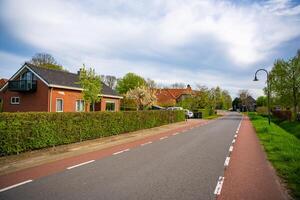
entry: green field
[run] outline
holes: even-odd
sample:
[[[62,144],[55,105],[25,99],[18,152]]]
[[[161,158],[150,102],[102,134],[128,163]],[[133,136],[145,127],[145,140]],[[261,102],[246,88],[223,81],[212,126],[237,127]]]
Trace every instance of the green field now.
[[[292,131],[298,129],[292,124],[285,126],[290,127],[285,130],[277,125],[273,123],[269,126],[266,118],[258,115],[254,113],[249,113],[249,116],[255,128],[259,138],[267,154],[268,160],[272,163],[278,174],[286,183],[291,192],[291,195],[296,199],[300,199],[300,140],[291,133],[287,132],[286,130],[290,130]]]

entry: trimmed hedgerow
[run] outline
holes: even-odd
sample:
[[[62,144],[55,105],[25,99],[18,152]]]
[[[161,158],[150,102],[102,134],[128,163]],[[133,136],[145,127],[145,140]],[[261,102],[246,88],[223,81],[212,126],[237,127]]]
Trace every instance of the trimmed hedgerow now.
[[[18,154],[18,153],[31,150],[78,142],[86,140],[110,136],[133,131],[150,128],[176,122],[186,120],[183,111],[132,111],[130,112],[111,112],[67,113],[39,113],[35,112],[25,113],[0,113],[0,155]]]

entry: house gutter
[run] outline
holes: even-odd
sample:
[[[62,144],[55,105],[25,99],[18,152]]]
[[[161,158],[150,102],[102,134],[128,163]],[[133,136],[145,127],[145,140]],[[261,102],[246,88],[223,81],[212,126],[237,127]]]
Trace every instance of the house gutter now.
[[[49,105],[49,110],[50,108],[49,112],[52,112],[52,93],[53,87],[51,87],[50,90]]]

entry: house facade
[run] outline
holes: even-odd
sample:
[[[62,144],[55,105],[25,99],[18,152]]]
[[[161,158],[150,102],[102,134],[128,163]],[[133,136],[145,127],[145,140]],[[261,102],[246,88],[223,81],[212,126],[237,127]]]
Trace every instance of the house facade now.
[[[177,103],[192,95],[193,91],[189,84],[187,87],[178,89],[179,88],[172,88],[156,89],[156,94],[157,100],[156,104],[160,106],[175,106],[176,104]]]
[[[2,111],[5,112],[73,112],[90,111],[90,105],[84,102],[82,92],[83,90],[79,84],[79,73],[76,74],[65,71],[55,70],[38,67],[29,63],[25,63],[0,89],[0,98],[2,101]],[[102,84],[102,91],[99,91],[99,96],[101,96],[101,101],[95,104],[95,111],[120,111],[120,100],[123,98],[113,90],[103,83]]]
[[[256,101],[252,96],[248,96],[244,101],[243,103],[240,98],[237,97],[233,100],[232,105],[233,110],[236,111],[246,112],[249,111],[251,112],[256,111]]]

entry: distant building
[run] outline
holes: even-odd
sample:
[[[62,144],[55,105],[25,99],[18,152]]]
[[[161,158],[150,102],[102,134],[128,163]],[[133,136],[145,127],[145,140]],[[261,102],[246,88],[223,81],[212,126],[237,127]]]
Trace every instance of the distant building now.
[[[156,89],[157,105],[162,106],[175,106],[176,104],[177,103],[185,99],[186,98],[191,96],[193,92],[191,86],[189,85],[186,86],[188,87],[180,89],[176,88],[172,88]]]
[[[232,103],[232,107],[234,111],[236,111],[247,112],[247,111],[251,112],[256,110],[256,101],[252,96],[248,96],[246,100],[243,103],[240,98],[235,98]]]

